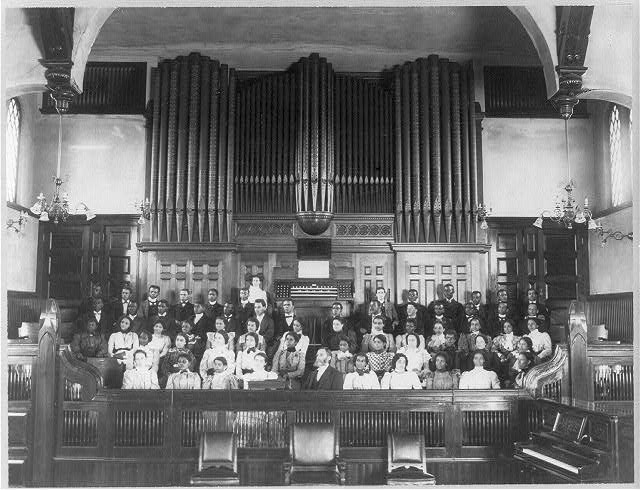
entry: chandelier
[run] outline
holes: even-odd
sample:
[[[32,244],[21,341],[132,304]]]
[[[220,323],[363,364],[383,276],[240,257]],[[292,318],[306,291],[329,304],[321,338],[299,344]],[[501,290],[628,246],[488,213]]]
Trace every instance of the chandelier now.
[[[56,176],[53,177],[55,188],[53,196],[49,201],[42,192],[38,195],[36,201],[30,210],[34,215],[38,216],[40,221],[44,222],[51,221],[55,224],[66,221],[70,213],[69,195],[65,192],[61,193],[61,187],[64,182],[60,176],[62,140],[62,116],[57,101],[55,105],[59,117],[57,159],[57,169]],[[91,220],[96,216],[88,207],[85,203],[81,202],[74,208],[73,214],[84,214],[87,220]],[[51,95],[52,98],[56,99]]]
[[[532,225],[535,227],[542,228],[544,218],[550,218],[553,222],[561,224],[568,229],[572,229],[574,224],[580,224],[587,223],[588,230],[596,230],[598,226],[594,219],[591,211],[589,207],[589,202],[586,196],[584,200],[584,206],[582,207],[577,203],[573,196],[576,185],[571,178],[571,173],[569,153],[568,130],[568,117],[562,114],[565,126],[565,139],[566,159],[568,170],[569,180],[564,186],[565,195],[561,197],[557,197],[553,211],[544,210]]]

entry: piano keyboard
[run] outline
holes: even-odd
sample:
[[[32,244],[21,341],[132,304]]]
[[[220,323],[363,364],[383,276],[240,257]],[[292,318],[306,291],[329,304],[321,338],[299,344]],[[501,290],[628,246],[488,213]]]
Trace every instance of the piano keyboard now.
[[[353,296],[353,285],[352,281],[346,280],[329,280],[320,281],[308,280],[276,280],[275,287],[276,299],[281,299],[289,297],[294,298],[342,300],[351,300]]]
[[[579,468],[568,464],[562,461],[558,460],[539,452],[529,448],[522,448],[522,453],[527,454],[535,458],[571,472],[575,474],[579,474]]]
[[[338,288],[329,286],[319,286],[315,284],[303,286],[290,286],[290,294],[292,298],[336,298],[338,294]]]

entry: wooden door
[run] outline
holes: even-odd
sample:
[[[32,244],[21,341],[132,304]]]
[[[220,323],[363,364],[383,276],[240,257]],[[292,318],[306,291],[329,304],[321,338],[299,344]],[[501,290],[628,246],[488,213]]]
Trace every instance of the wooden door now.
[[[137,261],[138,253],[135,244],[136,237],[135,235],[136,229],[131,226],[115,225],[105,225],[103,231],[104,247],[102,265],[102,272],[100,275],[101,282],[106,289],[105,293],[109,298],[118,296],[121,288],[126,284],[133,288],[135,293],[137,290]]]

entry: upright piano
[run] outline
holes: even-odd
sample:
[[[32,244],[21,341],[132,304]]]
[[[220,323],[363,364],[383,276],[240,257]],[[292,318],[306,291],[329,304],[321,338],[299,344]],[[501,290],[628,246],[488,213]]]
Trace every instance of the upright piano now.
[[[530,476],[532,483],[569,482],[599,483],[631,481],[633,477],[633,437],[630,445],[622,442],[629,439],[621,437],[621,430],[633,430],[632,420],[626,419],[600,412],[592,411],[561,404],[550,400],[533,400],[528,408],[528,420],[537,420],[541,423],[537,430],[530,432],[527,441],[514,443],[514,459],[522,463],[524,472]]]

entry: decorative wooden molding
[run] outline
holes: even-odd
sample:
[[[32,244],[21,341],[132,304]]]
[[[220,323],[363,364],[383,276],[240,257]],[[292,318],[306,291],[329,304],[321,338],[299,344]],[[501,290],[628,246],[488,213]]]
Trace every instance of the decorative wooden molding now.
[[[488,253],[491,249],[491,244],[471,243],[414,243],[410,244],[396,243],[390,243],[387,245],[395,252],[420,252],[427,253],[432,252],[467,253]]]
[[[237,237],[246,236],[275,237],[281,236],[289,237],[294,235],[294,222],[273,222],[269,220],[263,220],[265,221],[241,222],[235,222],[235,233]]]
[[[210,243],[186,242],[139,242],[135,244],[139,251],[143,252],[160,251],[195,251],[230,252],[238,252],[238,244],[234,243],[218,243],[214,242]]]
[[[539,398],[543,396],[544,386],[552,383],[566,381],[566,373],[568,365],[568,356],[566,348],[557,345],[555,349],[554,354],[550,360],[535,366],[526,374],[523,381],[525,389],[535,398]]]
[[[387,237],[392,238],[393,236],[393,223],[335,223],[335,237],[342,237],[373,238],[378,239]]]
[[[103,381],[99,370],[94,366],[85,362],[81,362],[75,358],[68,348],[60,353],[61,374],[61,378],[73,383],[77,383],[81,385],[80,394],[82,401],[89,401],[93,399],[98,391],[103,388]]]

